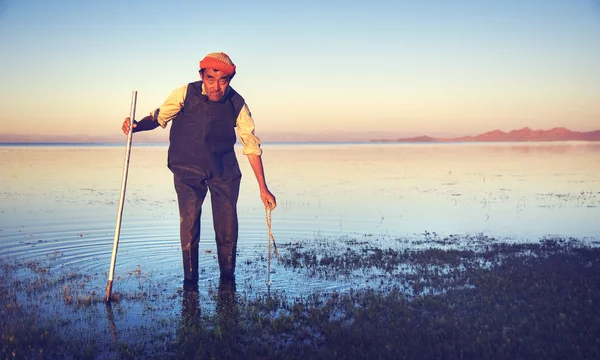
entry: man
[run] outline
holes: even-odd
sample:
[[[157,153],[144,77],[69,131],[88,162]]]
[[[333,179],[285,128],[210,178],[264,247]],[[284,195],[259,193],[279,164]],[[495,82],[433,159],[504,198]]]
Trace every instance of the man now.
[[[174,175],[174,184],[178,199],[180,218],[180,237],[182,249],[184,272],[184,284],[197,283],[201,208],[207,192],[211,193],[213,220],[221,278],[234,278],[238,235],[237,202],[239,193],[241,174],[234,150],[236,140],[235,127],[259,186],[261,199],[265,207],[272,210],[276,207],[276,200],[266,184],[261,156],[260,140],[254,134],[254,122],[243,98],[229,85],[236,72],[236,67],[227,54],[221,52],[207,54],[200,62],[200,81],[190,83],[172,92],[162,106],[140,121],[134,121],[133,132],[151,130],[159,126],[163,128],[172,120],[169,139],[168,166]],[[121,129],[126,135],[130,129],[130,119],[126,118]]]

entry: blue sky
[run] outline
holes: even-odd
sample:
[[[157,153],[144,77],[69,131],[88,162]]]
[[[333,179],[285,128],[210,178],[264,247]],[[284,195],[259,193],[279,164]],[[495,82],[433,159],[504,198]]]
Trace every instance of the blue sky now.
[[[34,134],[82,136],[114,134],[129,111],[132,90],[138,90],[138,118],[161,104],[172,89],[198,79],[198,62],[206,53],[218,51],[229,53],[239,70],[231,85],[245,97],[257,123],[257,133],[323,133],[343,135],[349,133],[432,134],[473,134],[497,128],[507,130],[526,126],[545,129],[560,126],[582,131],[600,129],[600,1],[590,0],[352,1],[236,1],[218,2],[196,1],[87,1],[3,0],[0,4],[0,91],[0,102],[5,124],[0,134]]]

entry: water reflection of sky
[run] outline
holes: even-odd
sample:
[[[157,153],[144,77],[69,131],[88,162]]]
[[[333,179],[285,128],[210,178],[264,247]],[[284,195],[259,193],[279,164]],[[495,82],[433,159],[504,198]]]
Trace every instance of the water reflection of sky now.
[[[496,236],[537,237],[552,234],[561,234],[567,236],[590,236],[598,233],[597,217],[600,198],[600,153],[598,145],[562,143],[521,145],[501,144],[454,144],[313,146],[307,149],[286,150],[284,146],[276,148],[272,155],[278,177],[275,183],[287,197],[284,205],[289,209],[278,216],[291,218],[297,216],[307,222],[313,216],[309,229],[330,232],[338,231],[384,233],[401,236],[409,235],[427,230],[444,233],[487,232]]]
[[[279,206],[273,214],[273,232],[278,242],[311,241],[322,237],[375,235],[393,238],[418,236],[427,231],[446,236],[452,234],[483,234],[499,238],[536,239],[546,236],[596,237],[600,229],[600,143],[498,143],[470,144],[265,144],[263,157],[268,184],[277,197]],[[0,206],[0,253],[14,255],[61,252],[73,255],[71,261],[92,267],[104,268],[106,252],[110,254],[120,190],[124,153],[124,147],[47,146],[43,147],[1,147]],[[138,260],[162,262],[178,270],[178,216],[171,174],[166,167],[166,146],[137,146],[132,150],[128,184],[121,234],[120,257],[134,256],[132,264]],[[259,199],[257,185],[246,159],[240,154],[240,164],[244,175],[239,204],[241,250],[251,257],[261,252],[267,238],[265,215]],[[207,255],[214,246],[209,207],[205,206],[202,245]]]

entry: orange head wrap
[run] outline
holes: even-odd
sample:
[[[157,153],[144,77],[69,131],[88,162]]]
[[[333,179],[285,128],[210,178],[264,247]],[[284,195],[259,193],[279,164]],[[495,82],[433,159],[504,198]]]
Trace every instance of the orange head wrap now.
[[[199,62],[200,69],[204,69],[209,68],[221,71],[226,74],[230,76],[234,76],[236,72],[236,67],[233,63],[228,55],[222,52],[215,52],[207,55]]]

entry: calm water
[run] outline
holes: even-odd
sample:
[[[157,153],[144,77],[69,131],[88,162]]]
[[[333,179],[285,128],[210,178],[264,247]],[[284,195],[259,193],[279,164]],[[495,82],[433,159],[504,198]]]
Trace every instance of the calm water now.
[[[396,244],[403,239],[415,239],[435,232],[438,236],[480,234],[500,239],[534,241],[547,236],[560,236],[596,240],[600,237],[600,143],[567,142],[561,143],[441,144],[266,144],[263,157],[268,184],[278,200],[278,207],[273,213],[272,231],[278,244],[297,242],[310,243],[332,238],[360,238]],[[106,283],[113,241],[125,151],[125,146],[44,145],[40,146],[0,146],[0,256],[34,259],[51,257],[59,266],[74,266],[97,276],[100,293]],[[132,152],[115,276],[141,268],[155,279],[179,284],[182,276],[178,230],[179,220],[171,173],[166,167],[166,145],[136,145]],[[245,158],[237,153],[244,175],[239,203],[240,225],[238,283],[258,281],[249,268],[265,269],[268,232],[256,181]],[[209,205],[204,207],[201,246],[202,280],[215,280],[219,275]],[[273,264],[274,287],[302,290],[302,286],[337,287],[341,285],[311,281],[309,286]]]

